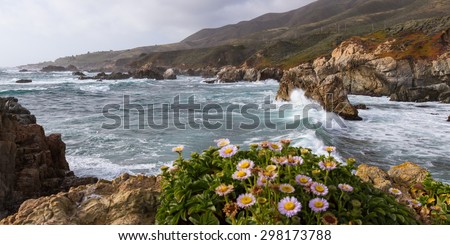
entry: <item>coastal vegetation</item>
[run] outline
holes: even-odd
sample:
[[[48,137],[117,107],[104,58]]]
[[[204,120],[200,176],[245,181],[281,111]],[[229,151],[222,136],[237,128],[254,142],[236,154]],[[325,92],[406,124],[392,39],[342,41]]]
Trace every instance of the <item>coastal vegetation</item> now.
[[[161,201],[156,218],[157,224],[196,224],[200,225],[225,224],[344,224],[421,224],[414,209],[432,202],[429,195],[440,195],[439,204],[442,210],[447,209],[441,198],[443,193],[449,193],[444,184],[435,184],[439,182],[425,182],[426,189],[418,200],[408,200],[409,205],[400,202],[401,190],[392,188],[386,193],[363,181],[356,174],[356,159],[349,159],[344,163],[338,162],[334,156],[335,147],[326,147],[327,155],[316,155],[306,148],[290,146],[290,141],[274,142],[265,142],[250,145],[250,149],[246,150],[230,144],[228,139],[217,140],[217,147],[211,147],[202,153],[192,153],[190,160],[183,158],[181,147],[173,150],[180,155],[171,166],[163,167]],[[445,223],[442,219],[434,223]]]

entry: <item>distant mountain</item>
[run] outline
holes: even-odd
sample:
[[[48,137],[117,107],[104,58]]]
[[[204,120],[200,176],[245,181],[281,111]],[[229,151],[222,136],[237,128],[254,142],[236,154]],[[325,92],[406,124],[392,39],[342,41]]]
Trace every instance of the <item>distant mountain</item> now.
[[[284,13],[269,13],[248,21],[243,21],[235,24],[213,29],[204,29],[188,37],[180,42],[192,47],[206,47],[215,46],[232,42],[247,41],[253,40],[253,41],[297,38],[302,35],[305,35],[313,31],[328,29],[343,31],[346,29],[359,29],[363,28],[370,30],[373,28],[378,28],[397,24],[407,20],[427,18],[441,16],[450,13],[450,1],[446,0],[319,0],[303,7]]]
[[[63,66],[74,65],[83,70],[121,71],[138,68],[145,65],[162,66],[181,66],[185,68],[208,66],[242,65],[261,67],[270,66],[291,67],[303,62],[328,53],[342,41],[352,36],[365,35],[375,31],[394,26],[409,20],[415,20],[427,18],[444,16],[450,14],[450,0],[319,0],[306,6],[284,13],[269,13],[248,21],[213,29],[204,29],[175,44],[142,47],[126,50],[97,52],[61,58],[53,62],[47,62],[23,67],[40,68],[47,65],[58,65]]]

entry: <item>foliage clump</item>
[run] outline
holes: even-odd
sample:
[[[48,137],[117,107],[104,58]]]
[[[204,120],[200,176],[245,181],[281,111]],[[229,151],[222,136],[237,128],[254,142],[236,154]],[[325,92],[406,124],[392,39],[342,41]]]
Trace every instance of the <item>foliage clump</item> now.
[[[211,225],[226,224],[264,225],[299,224],[313,225],[318,224],[417,224],[414,214],[410,208],[399,203],[393,195],[387,194],[362,181],[353,174],[355,170],[355,159],[350,159],[345,163],[340,163],[333,157],[334,147],[326,147],[327,155],[314,155],[310,149],[291,146],[289,140],[278,142],[265,142],[250,145],[249,151],[230,144],[228,139],[217,140],[217,147],[211,147],[200,154],[194,152],[189,160],[182,158],[182,147],[177,147],[172,150],[180,155],[171,167],[162,167],[163,177],[161,199],[161,204],[157,214],[157,224],[181,224]]]

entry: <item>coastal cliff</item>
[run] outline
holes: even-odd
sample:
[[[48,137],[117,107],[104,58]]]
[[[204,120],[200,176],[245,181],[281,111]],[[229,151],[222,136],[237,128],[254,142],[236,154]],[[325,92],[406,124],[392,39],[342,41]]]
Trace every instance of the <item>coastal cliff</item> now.
[[[277,97],[284,100],[289,100],[290,92],[296,88],[303,89],[324,106],[327,102],[318,92],[314,92],[315,88],[327,85],[326,78],[333,77],[338,91],[333,93],[334,100],[345,101],[346,93],[350,94],[376,96],[388,96],[394,101],[407,101],[414,102],[437,101],[450,104],[450,53],[449,36],[450,16],[445,18],[414,21],[382,31],[377,32],[363,37],[353,37],[343,42],[332,52],[330,57],[319,57],[312,62],[303,64],[290,70],[289,75],[282,78]],[[351,111],[355,111],[349,107]]]
[[[46,137],[43,127],[37,124],[35,116],[31,114],[29,110],[21,106],[16,98],[0,98],[0,217],[3,217],[9,213],[15,211],[21,203],[25,200],[55,193],[66,189],[70,186],[88,183],[94,179],[79,179],[74,177],[65,158],[65,144],[61,139],[61,134],[52,134]]]

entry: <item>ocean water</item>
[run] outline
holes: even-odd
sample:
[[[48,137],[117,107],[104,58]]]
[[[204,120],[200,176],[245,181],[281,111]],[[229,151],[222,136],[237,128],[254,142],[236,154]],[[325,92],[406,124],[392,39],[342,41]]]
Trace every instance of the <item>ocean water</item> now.
[[[185,145],[185,157],[192,151],[201,151],[214,144],[214,139],[228,138],[234,143],[247,148],[249,144],[267,140],[293,139],[294,145],[308,147],[317,153],[323,153],[323,146],[334,145],[338,149],[336,156],[342,160],[351,156],[362,162],[381,166],[385,168],[407,161],[415,162],[429,169],[437,179],[450,183],[450,123],[445,121],[450,112],[450,105],[435,103],[406,103],[390,102],[388,98],[380,97],[351,96],[352,102],[367,104],[371,109],[360,112],[364,120],[360,122],[340,121],[334,114],[325,112],[316,104],[304,97],[302,91],[294,91],[291,104],[274,100],[279,83],[272,80],[252,83],[218,84],[205,84],[200,77],[180,77],[176,80],[162,81],[143,79],[132,79],[116,81],[79,80],[67,72],[53,73],[30,72],[20,73],[15,69],[0,69],[0,97],[14,96],[37,117],[38,123],[44,127],[47,133],[61,133],[67,146],[66,156],[71,168],[79,176],[94,176],[111,179],[124,172],[134,173],[157,174],[161,165],[170,164],[177,156],[170,151],[174,146]],[[167,108],[185,108],[190,100],[194,102],[190,107],[198,108],[191,113],[187,110],[175,111]],[[17,79],[33,79],[31,84],[15,84]],[[159,126],[166,116],[167,125],[161,128],[152,127],[152,121]],[[207,122],[218,127],[213,129]],[[252,124],[248,129],[242,126]]]

